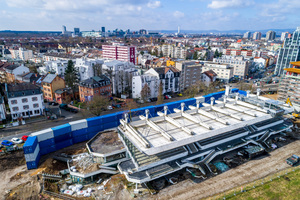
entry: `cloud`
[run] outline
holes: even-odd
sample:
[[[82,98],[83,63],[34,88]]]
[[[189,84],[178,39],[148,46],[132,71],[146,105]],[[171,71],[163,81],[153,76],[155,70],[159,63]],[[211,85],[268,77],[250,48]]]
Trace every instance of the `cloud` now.
[[[177,18],[182,18],[186,15],[184,13],[179,11],[175,11],[173,14],[174,17]]]
[[[151,1],[147,3],[147,7],[154,9],[155,8],[161,7],[161,2],[159,1]]]
[[[208,4],[208,8],[216,9],[227,8],[240,7],[244,7],[249,6],[254,4],[255,3],[251,0],[214,0],[210,3],[212,4]]]

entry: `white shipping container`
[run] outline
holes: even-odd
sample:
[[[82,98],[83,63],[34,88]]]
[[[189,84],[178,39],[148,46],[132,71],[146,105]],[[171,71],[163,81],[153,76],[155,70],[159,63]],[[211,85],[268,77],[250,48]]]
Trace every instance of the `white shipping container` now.
[[[87,120],[85,119],[81,119],[83,120],[72,121],[74,122],[69,122],[69,123],[71,126],[71,130],[73,131],[89,127],[87,125]]]
[[[28,154],[24,154],[25,156],[26,163],[27,162],[35,161],[40,151],[39,144],[37,144],[37,146],[34,152],[35,153]]]
[[[54,138],[53,130],[51,128],[47,128],[49,129],[45,129],[37,132],[32,133],[31,136],[37,136],[38,139],[38,143],[39,142],[49,139]]]

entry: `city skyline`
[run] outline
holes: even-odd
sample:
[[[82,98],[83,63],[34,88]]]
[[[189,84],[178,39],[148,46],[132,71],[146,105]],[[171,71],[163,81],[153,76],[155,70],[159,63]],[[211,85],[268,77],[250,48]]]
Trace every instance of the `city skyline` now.
[[[62,24],[67,26],[69,31],[76,27],[80,27],[81,30],[98,30],[104,25],[108,30],[112,30],[116,28],[136,30],[143,28],[150,30],[175,30],[179,25],[182,30],[218,30],[222,31],[231,30],[257,30],[290,28],[299,26],[299,22],[300,16],[296,15],[297,9],[300,8],[300,2],[294,0],[290,1],[284,0],[280,0],[272,1],[272,5],[268,0],[257,1],[259,0],[244,1],[240,0],[192,0],[184,1],[180,0],[174,1],[167,0],[155,1],[148,1],[129,0],[125,2],[120,0],[103,1],[86,0],[83,5],[80,0],[54,0],[50,2],[43,0],[30,0],[25,2],[18,0],[0,0],[1,5],[0,12],[1,21],[0,26],[0,30],[14,30],[59,31]]]

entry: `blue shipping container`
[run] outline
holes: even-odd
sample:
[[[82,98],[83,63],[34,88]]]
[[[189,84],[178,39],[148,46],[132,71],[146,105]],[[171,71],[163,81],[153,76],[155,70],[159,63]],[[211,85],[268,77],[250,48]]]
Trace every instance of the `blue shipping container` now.
[[[95,126],[102,124],[102,116],[96,116],[98,117],[89,118],[85,119],[87,120],[88,127]]]
[[[107,123],[103,124],[103,128],[104,130],[113,128],[117,127],[120,123],[119,121],[113,121],[115,122]]]
[[[103,125],[99,125],[99,126],[88,127],[87,129],[87,133],[94,132],[99,132],[104,130],[103,127]]]
[[[39,142],[39,144],[40,148],[47,147],[51,146],[55,144],[54,138],[52,138]]]
[[[70,133],[71,131],[71,125],[69,124],[65,124],[51,128],[53,131],[54,137],[56,137],[62,135],[66,133]]]
[[[88,134],[88,139],[92,139],[98,132],[92,132]]]
[[[35,160],[36,161],[26,162],[27,168],[28,170],[33,169],[39,168],[38,167],[38,166],[40,159],[40,154],[38,154],[37,159]]]
[[[103,115],[102,118],[102,124],[108,123],[118,120],[118,117],[116,113],[112,113],[114,114]]]
[[[72,139],[72,133],[70,132],[68,133],[54,137],[55,144],[58,143],[65,141],[69,139]]]
[[[71,135],[72,133],[72,138],[87,134],[88,132],[88,128],[84,128],[74,131],[72,131]]]
[[[247,96],[247,92],[242,90],[237,91],[239,92],[239,94],[246,96]]]
[[[38,140],[36,136],[31,136],[29,137],[28,137],[23,147],[23,150],[25,154],[35,153],[34,152],[38,144]]]
[[[57,150],[56,149],[55,145],[51,145],[53,146],[49,146],[42,148],[40,148],[40,155],[45,155],[53,152]]]
[[[58,143],[55,144],[56,150],[59,150],[69,146],[73,145],[73,141],[74,140],[71,139]]]
[[[86,135],[83,135],[75,137],[72,139],[74,144],[77,143],[78,143],[89,140],[90,139],[88,134],[84,134]]]

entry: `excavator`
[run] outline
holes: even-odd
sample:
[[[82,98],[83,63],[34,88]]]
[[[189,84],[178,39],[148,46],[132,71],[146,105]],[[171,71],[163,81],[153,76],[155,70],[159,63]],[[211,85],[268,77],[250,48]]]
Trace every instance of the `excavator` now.
[[[295,119],[299,119],[300,117],[299,111],[294,107],[290,100],[290,98],[287,98],[286,103],[290,105],[290,106],[294,108],[294,113],[293,111],[292,115],[294,118]]]

